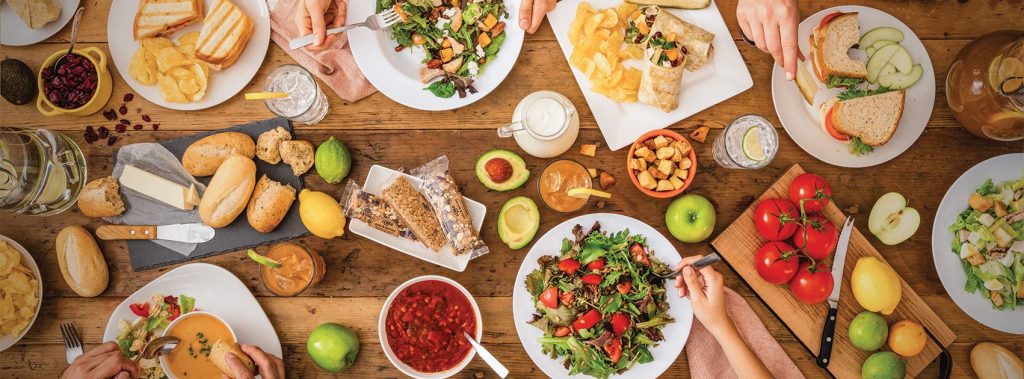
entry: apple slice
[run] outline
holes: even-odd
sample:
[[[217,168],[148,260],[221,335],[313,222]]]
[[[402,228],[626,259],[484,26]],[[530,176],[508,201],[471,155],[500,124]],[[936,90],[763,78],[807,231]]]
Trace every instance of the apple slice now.
[[[920,215],[917,210],[907,206],[907,199],[901,194],[894,192],[890,192],[879,198],[874,205],[869,215],[868,224],[869,230],[882,242],[887,245],[895,245],[907,240],[916,232],[920,224]]]
[[[893,90],[896,90],[908,88],[920,80],[923,73],[923,71],[920,64],[914,64],[910,73],[892,72],[887,73],[885,69],[879,74],[878,81],[879,84]],[[887,68],[894,66],[886,66]]]
[[[877,78],[879,73],[884,67],[897,53],[902,48],[897,44],[891,44],[878,49],[868,61],[866,66],[867,74],[867,80],[872,83],[877,83]]]
[[[808,105],[813,105],[814,99],[818,91],[818,87],[815,83],[813,78],[807,69],[804,61],[799,61],[798,59],[797,64],[798,68],[795,82]]]
[[[899,47],[888,63],[892,64],[896,67],[899,72],[906,74],[910,73],[912,69],[913,63],[912,59],[908,51],[902,46],[898,44],[893,44]]]
[[[898,29],[890,27],[878,27],[870,30],[862,36],[858,43],[859,46],[864,47],[871,46],[880,41],[884,41],[901,42],[904,38],[903,32]]]

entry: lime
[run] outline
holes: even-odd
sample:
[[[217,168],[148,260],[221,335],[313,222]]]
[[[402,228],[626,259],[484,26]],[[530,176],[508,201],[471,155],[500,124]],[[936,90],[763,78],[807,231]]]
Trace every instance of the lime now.
[[[249,249],[247,252],[248,257],[252,259],[258,263],[272,268],[279,268],[283,265],[281,263],[270,258],[257,254],[253,249]]]
[[[574,188],[567,191],[567,195],[571,197],[582,198],[587,198],[590,196],[595,196],[605,198],[612,198],[610,193],[597,190],[590,188]]]
[[[757,126],[752,126],[744,133],[742,146],[745,156],[750,159],[756,161],[761,161],[766,159],[760,136],[759,129]]]

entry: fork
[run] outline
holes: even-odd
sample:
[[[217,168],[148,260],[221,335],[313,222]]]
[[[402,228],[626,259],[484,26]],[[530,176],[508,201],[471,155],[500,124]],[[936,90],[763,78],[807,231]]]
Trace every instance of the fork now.
[[[690,265],[696,270],[712,264],[719,262],[721,259],[717,252],[714,252],[698,260]],[[655,273],[655,276],[665,279],[673,279],[681,274],[683,272],[680,270],[676,270],[666,274]]]
[[[364,22],[352,24],[326,30],[326,35],[331,35],[341,33],[354,28],[364,26],[372,30],[381,30],[390,26],[400,21],[400,17],[393,8],[380,13],[368,16]],[[289,41],[289,47],[294,50],[312,44],[315,39],[315,34],[309,34],[304,36],[293,39]]]
[[[75,359],[83,354],[83,346],[79,335],[73,323],[65,323],[60,326],[65,346],[66,358],[68,363],[71,364]]]

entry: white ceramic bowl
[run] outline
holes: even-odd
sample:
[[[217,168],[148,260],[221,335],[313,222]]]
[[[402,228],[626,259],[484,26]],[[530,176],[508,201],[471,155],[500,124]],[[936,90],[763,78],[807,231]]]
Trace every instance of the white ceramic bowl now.
[[[199,315],[206,315],[214,318],[226,326],[234,340],[238,342],[238,338],[231,326],[224,320],[215,314],[203,311],[193,311],[182,315],[168,324],[168,326],[161,335],[162,336],[167,335],[167,332],[171,330],[179,323],[183,320],[189,318]],[[160,364],[166,376],[171,379],[176,379],[176,376],[172,374],[171,370],[170,370],[166,361],[166,355],[161,355],[159,359]]]
[[[435,280],[447,283],[458,289],[469,301],[472,306],[476,321],[476,328],[474,336],[477,341],[481,342],[483,324],[480,310],[472,294],[458,282],[443,276],[431,275],[425,275],[408,280],[397,287],[384,302],[378,321],[378,334],[383,351],[390,362],[404,374],[417,379],[431,379],[448,378],[458,373],[467,366],[476,354],[475,350],[471,350],[469,354],[457,365],[451,369],[439,372],[427,373],[417,371],[397,358],[389,344],[385,324],[389,307],[400,292],[413,284],[425,281]]]
[[[13,248],[21,253],[22,258],[21,262],[26,264],[29,269],[31,269],[38,283],[39,289],[38,297],[40,302],[37,305],[35,314],[26,328],[17,335],[9,335],[0,337],[0,353],[17,343],[32,327],[38,316],[42,303],[43,285],[40,272],[38,266],[33,258],[24,247],[12,239],[0,234],[0,241],[4,241],[11,245]]]

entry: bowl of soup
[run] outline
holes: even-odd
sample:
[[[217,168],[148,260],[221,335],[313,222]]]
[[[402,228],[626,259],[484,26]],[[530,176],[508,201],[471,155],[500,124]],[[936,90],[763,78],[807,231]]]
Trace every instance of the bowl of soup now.
[[[442,276],[428,275],[414,278],[398,286],[385,301],[379,320],[378,331],[383,351],[390,362],[404,374],[419,379],[447,378],[456,374],[466,367],[476,352],[462,334],[464,330],[480,342],[482,334],[482,320],[478,306],[469,291],[453,280]]]
[[[200,311],[194,311],[183,315],[171,322],[165,330],[162,336],[175,336],[181,340],[172,352],[160,356],[160,363],[164,371],[170,379],[207,378],[220,378],[223,373],[210,361],[209,356],[213,345],[219,340],[225,340],[233,343],[237,343],[236,335],[227,323],[219,317],[211,313]]]

